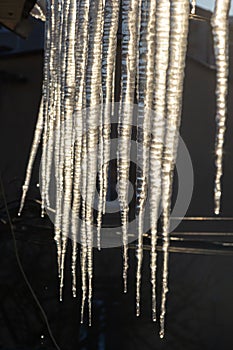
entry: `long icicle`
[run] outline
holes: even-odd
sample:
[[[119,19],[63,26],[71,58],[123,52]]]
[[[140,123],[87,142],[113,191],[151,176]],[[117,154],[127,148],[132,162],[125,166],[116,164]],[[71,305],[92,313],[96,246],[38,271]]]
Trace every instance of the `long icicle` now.
[[[77,69],[77,79],[76,83],[80,90],[78,95],[77,104],[78,113],[81,113],[82,123],[82,139],[80,139],[82,150],[81,160],[82,164],[81,171],[81,177],[82,181],[80,185],[82,195],[81,200],[81,212],[82,218],[80,230],[81,242],[80,260],[81,262],[82,288],[81,315],[81,324],[84,320],[84,310],[87,293],[87,277],[86,279],[87,269],[86,267],[87,263],[87,248],[86,225],[86,190],[87,168],[86,161],[87,163],[87,146],[86,123],[86,76],[88,56],[89,30],[89,24],[90,0],[82,0],[80,5],[79,14],[81,17],[79,25],[80,27],[79,36],[80,44],[77,48],[80,62],[80,73]],[[77,132],[77,141],[79,136]],[[75,166],[78,166],[77,162]],[[76,158],[76,163],[78,160]],[[75,196],[74,199],[75,202]]]
[[[100,160],[103,164],[100,174],[100,191],[98,208],[97,227],[97,245],[99,250],[101,248],[100,233],[102,220],[102,215],[105,211],[105,205],[107,189],[108,173],[108,160],[110,156],[110,143],[111,123],[112,101],[112,96],[114,96],[113,77],[115,66],[116,50],[117,38],[118,22],[119,8],[120,4],[119,0],[107,0],[105,7],[105,19],[103,37],[102,75],[103,105],[103,124],[100,131],[101,135],[100,146],[100,155],[99,153]]]
[[[163,220],[162,234],[163,242],[163,260],[162,295],[160,319],[160,337],[163,338],[165,329],[166,297],[168,290],[168,258],[169,238],[170,216],[171,199],[172,193],[173,173],[175,164],[178,142],[178,135],[180,123],[182,107],[182,98],[184,74],[187,44],[189,13],[189,0],[171,0],[171,20],[170,43],[170,56],[167,81],[167,97],[166,130],[162,170],[162,198]]]
[[[122,9],[122,29],[124,27],[122,45],[122,91],[121,110],[119,118],[119,130],[118,153],[117,157],[118,159],[118,193],[121,210],[122,224],[123,248],[123,272],[124,292],[127,293],[128,251],[128,213],[129,209],[128,202],[128,181],[130,162],[130,149],[132,125],[133,109],[137,63],[138,34],[137,27],[139,4],[139,0],[123,0]]]
[[[72,239],[72,286],[73,296],[76,296],[76,271],[77,249],[78,231],[82,229],[79,225],[79,216],[81,205],[81,191],[82,183],[81,178],[82,170],[81,166],[83,146],[83,139],[85,120],[83,115],[86,105],[84,102],[84,98],[85,82],[88,47],[88,29],[89,9],[89,5],[86,0],[81,0],[79,5],[76,10],[76,33],[75,52],[76,76],[75,107],[74,111],[75,127],[75,141],[74,178],[73,198],[72,207],[71,225]],[[84,261],[85,253],[84,254],[80,261]],[[85,278],[83,280],[85,284]]]
[[[71,204],[73,181],[72,176],[72,150],[73,146],[72,143],[73,139],[72,135],[74,130],[73,125],[73,106],[75,87],[75,69],[74,50],[75,34],[76,12],[76,0],[71,0],[66,4],[68,13],[67,20],[67,29],[65,34],[66,38],[66,65],[64,81],[65,81],[64,90],[64,144],[64,196],[63,205],[62,228],[62,240],[61,263],[60,293],[60,299],[62,299],[62,291],[64,279],[64,267],[67,243],[70,225],[70,220]]]
[[[57,189],[56,218],[57,223],[56,228],[60,234],[60,259],[59,263],[60,269],[59,273],[60,281],[60,300],[62,300],[63,271],[64,267],[64,260],[65,256],[64,251],[64,239],[62,231],[63,212],[64,206],[64,186],[65,178],[64,180],[65,170],[65,137],[65,92],[67,71],[66,62],[67,62],[68,46],[66,43],[67,40],[69,19],[69,12],[70,0],[66,0],[61,2],[62,8],[62,19],[61,17],[62,24],[60,34],[61,41],[59,42],[61,51],[60,56],[60,72],[59,76],[60,80],[58,83],[60,87],[60,91],[59,98],[60,105],[58,110],[58,114],[60,118],[59,124],[60,128],[59,158],[58,174],[57,179]],[[59,28],[56,29],[59,31]]]
[[[86,115],[86,78],[88,58],[89,32],[89,23],[90,5],[90,0],[82,0],[82,7],[80,4],[80,14],[83,8],[83,20],[79,23],[83,22],[83,29],[79,32],[83,31],[83,46],[81,45],[82,54],[83,59],[82,61],[83,65],[81,69],[81,74],[83,74],[83,80],[84,81],[80,80],[80,88],[84,88],[83,89],[80,96],[80,103],[82,102],[83,109],[81,113],[82,113],[82,166],[81,172],[82,178],[81,186],[82,196],[82,202],[81,206],[82,212],[82,219],[80,231],[81,237],[81,264],[82,286],[81,316],[81,324],[84,320],[84,315],[85,303],[87,295],[87,248],[86,225],[86,197],[87,175],[87,138]]]
[[[165,129],[166,103],[166,91],[167,73],[169,58],[170,23],[170,0],[162,0],[157,3],[156,14],[156,29],[155,36],[156,48],[154,66],[154,86],[148,84],[148,89],[153,91],[154,99],[154,109],[151,122],[152,126],[152,136],[150,148],[150,184],[149,188],[150,208],[151,241],[151,274],[152,296],[152,320],[156,321],[157,317],[156,312],[156,286],[157,256],[156,250],[157,246],[157,223],[159,215],[159,206],[161,197],[162,157],[164,141]]]
[[[80,259],[81,263],[82,283],[82,294],[81,317],[81,322],[83,322],[84,312],[84,308],[87,290],[86,279],[86,263],[87,255],[86,240],[85,217],[85,200],[84,196],[81,197],[81,191],[83,196],[86,192],[86,165],[84,164],[86,157],[86,130],[85,126],[86,118],[85,110],[86,106],[85,91],[86,86],[85,82],[86,76],[86,71],[88,52],[89,30],[88,31],[89,22],[90,0],[81,0],[78,11],[77,16],[79,16],[79,26],[76,39],[76,52],[75,50],[76,58],[76,92],[75,96],[76,106],[75,112],[76,142],[75,164],[74,177],[74,185],[72,211],[72,223],[73,247],[72,259],[73,287],[73,294],[76,294],[75,277],[76,253],[77,249],[76,244],[78,229],[81,233],[81,255]],[[80,208],[82,202],[82,220],[81,227],[78,226]]]
[[[137,191],[137,219],[138,241],[137,254],[136,289],[136,316],[140,315],[141,273],[141,271],[143,256],[144,210],[144,206],[146,199],[148,171],[148,137],[150,137],[150,130],[149,126],[150,114],[145,108],[152,107],[152,90],[147,90],[147,83],[153,75],[153,66],[151,65],[152,61],[150,60],[151,50],[154,50],[154,45],[151,45],[151,40],[154,41],[151,35],[155,30],[155,22],[153,22],[153,26],[151,26],[151,16],[155,16],[155,11],[153,14],[153,10],[156,6],[156,2],[142,1],[141,8],[139,31],[138,30],[140,36],[139,41],[138,63],[139,63],[137,82],[138,117],[137,128],[137,162],[141,167],[137,169],[137,181],[136,185]]]
[[[57,90],[56,95],[56,119],[54,149],[54,158],[55,178],[56,188],[55,207],[56,211],[55,218],[54,230],[55,232],[54,239],[56,243],[57,249],[58,276],[61,277],[61,232],[63,192],[63,160],[64,156],[63,149],[64,131],[63,127],[64,123],[62,111],[63,110],[61,100],[62,102],[62,90],[63,86],[62,82],[63,66],[62,61],[63,57],[62,53],[63,41],[63,27],[64,19],[63,2],[60,0],[56,2],[57,17],[55,21],[56,35],[56,53],[55,66],[57,71],[56,78],[56,86]]]
[[[54,13],[52,5],[53,4],[52,0],[48,0],[46,4],[46,16],[45,31],[46,35],[45,46],[44,69],[44,80],[42,92],[43,96],[44,105],[43,109],[44,117],[44,122],[43,141],[41,163],[41,182],[40,186],[41,194],[41,217],[44,217],[45,211],[46,201],[48,197],[46,193],[47,185],[47,166],[48,154],[49,128],[51,122],[50,119],[50,111],[51,99],[50,101],[51,93],[51,79],[50,70],[52,63],[53,58],[53,54],[50,55],[51,51],[53,48],[53,44],[52,40],[54,36],[52,25],[54,21]]]
[[[101,98],[102,94],[101,87],[101,76],[102,54],[103,24],[103,18],[105,1],[99,0],[93,3],[91,8],[90,41],[87,76],[87,101],[89,109],[87,112],[87,146],[88,150],[87,155],[87,169],[86,208],[87,246],[88,286],[88,298],[89,320],[89,325],[91,325],[92,290],[93,264],[93,210],[96,186],[97,162],[98,159],[96,150],[98,145],[98,134],[99,130],[98,123],[98,119],[101,112]]]
[[[216,127],[215,156],[216,158],[215,162],[216,168],[215,180],[214,197],[215,207],[214,211],[217,216],[220,212],[222,189],[221,181],[223,173],[223,156],[224,138],[226,126],[227,106],[228,85],[229,63],[228,33],[229,21],[230,0],[216,0],[215,5],[215,9],[211,21],[214,42],[214,46],[216,65],[217,72],[216,87]]]
[[[51,15],[50,24],[51,28],[50,33],[50,42],[51,40],[50,48],[50,53],[48,69],[48,80],[47,84],[48,88],[48,97],[47,95],[48,103],[48,112],[47,110],[48,118],[47,141],[45,158],[46,156],[46,165],[45,174],[46,180],[45,184],[44,189],[46,205],[50,207],[50,187],[52,167],[53,163],[54,149],[54,143],[56,120],[56,114],[57,108],[56,104],[57,100],[57,87],[56,83],[57,69],[56,65],[57,51],[57,41],[56,43],[57,35],[56,24],[58,19],[57,18],[57,6],[58,4],[56,0],[51,0],[50,11],[50,17]]]

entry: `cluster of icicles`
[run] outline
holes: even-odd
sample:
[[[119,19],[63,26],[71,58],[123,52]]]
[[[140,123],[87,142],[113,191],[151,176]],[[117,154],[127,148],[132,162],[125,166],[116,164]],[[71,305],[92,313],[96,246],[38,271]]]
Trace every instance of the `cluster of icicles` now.
[[[99,195],[97,225],[97,236],[98,248],[101,249],[101,222],[105,207],[108,178],[108,159],[110,151],[111,107],[115,93],[115,70],[118,26],[120,22],[122,30],[121,56],[122,60],[120,109],[118,124],[118,197],[120,202],[123,252],[123,269],[124,291],[127,292],[128,248],[127,226],[128,222],[128,185],[132,116],[132,109],[128,107],[133,105],[136,96],[139,109],[138,118],[138,127],[142,129],[140,142],[146,145],[138,155],[141,159],[142,166],[137,181],[137,211],[138,233],[136,287],[136,315],[140,314],[141,269],[143,257],[143,223],[144,215],[143,206],[148,195],[150,202],[151,252],[152,320],[157,320],[156,308],[157,229],[159,206],[162,206],[162,241],[163,261],[160,324],[160,337],[164,337],[164,329],[168,280],[169,218],[172,192],[173,174],[175,164],[182,105],[182,95],[190,9],[189,0],[82,0],[47,0],[45,53],[44,60],[44,76],[42,100],[24,185],[19,215],[22,210],[29,185],[33,164],[41,139],[43,144],[43,151],[41,163],[41,177],[42,217],[49,202],[49,190],[52,167],[54,166],[56,186],[55,221],[55,239],[57,246],[61,299],[64,277],[64,265],[69,230],[73,236],[72,266],[73,284],[73,295],[76,296],[76,274],[77,242],[75,238],[79,229],[81,240],[80,253],[82,285],[81,322],[83,322],[85,304],[88,300],[89,324],[91,323],[92,282],[93,272],[93,209],[96,187],[96,176],[99,160],[103,161],[99,179]],[[216,183],[215,189],[216,213],[219,213],[221,192],[222,161],[226,111],[228,65],[227,32],[230,0],[217,0],[212,22],[216,56],[217,78],[217,90]],[[195,14],[195,1],[192,1],[192,14]],[[81,225],[77,219],[81,210],[82,217]],[[149,111],[153,110],[152,118]]]

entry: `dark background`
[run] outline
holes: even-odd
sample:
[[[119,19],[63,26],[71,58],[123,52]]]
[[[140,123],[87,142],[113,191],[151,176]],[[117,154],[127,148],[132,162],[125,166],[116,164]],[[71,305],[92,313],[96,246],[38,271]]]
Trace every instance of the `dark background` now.
[[[158,334],[158,325],[152,323],[150,310],[149,251],[144,252],[142,314],[138,319],[135,315],[135,271],[136,261],[134,249],[130,250],[130,266],[129,291],[125,296],[122,291],[121,266],[121,249],[109,249],[95,253],[93,325],[90,329],[85,324],[80,328],[79,312],[80,290],[76,299],[71,297],[69,254],[66,263],[66,276],[64,301],[59,303],[55,244],[53,240],[53,230],[49,220],[40,218],[39,205],[33,200],[40,197],[37,189],[39,156],[36,163],[26,206],[22,218],[17,218],[16,214],[37,116],[41,92],[43,57],[42,47],[43,41],[43,24],[34,21],[35,26],[28,40],[24,41],[0,29],[0,168],[8,205],[15,229],[19,254],[25,271],[32,286],[47,315],[53,334],[62,350],[133,349],[212,350],[233,348],[233,301],[233,280],[232,271],[233,259],[228,250],[229,255],[220,255],[222,250],[217,245],[216,254],[208,255],[214,245],[200,244],[199,248],[203,248],[203,254],[170,253],[170,291],[168,295],[166,333],[165,340],[160,340]],[[181,133],[190,153],[194,170],[194,193],[186,216],[213,216],[214,147],[215,127],[215,71],[210,28],[208,22],[191,21],[189,46],[187,60]],[[43,318],[23,279],[16,261],[14,248],[4,207],[2,192],[0,198],[0,233],[1,237],[0,252],[0,349],[9,350],[54,349]],[[233,163],[232,140],[233,136],[232,103],[232,25],[230,26],[230,40],[231,68],[229,83],[229,107],[225,148],[222,211],[221,217],[233,217]],[[183,232],[198,231],[233,232],[233,221],[222,220],[218,222],[182,222],[178,230]],[[209,18],[211,13],[198,9],[200,14]]]

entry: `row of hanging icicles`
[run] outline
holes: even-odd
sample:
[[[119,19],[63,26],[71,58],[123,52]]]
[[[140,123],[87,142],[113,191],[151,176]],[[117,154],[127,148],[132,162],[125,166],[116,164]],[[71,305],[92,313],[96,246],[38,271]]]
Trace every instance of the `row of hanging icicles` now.
[[[100,160],[105,164],[101,167],[99,179],[99,195],[97,225],[97,246],[101,249],[101,219],[104,212],[108,180],[108,162],[103,161],[110,155],[110,144],[112,105],[115,94],[115,71],[119,22],[122,30],[121,55],[121,85],[120,108],[118,123],[118,195],[121,211],[124,292],[127,292],[128,240],[127,231],[129,207],[128,202],[128,185],[132,116],[132,106],[135,100],[135,89],[137,102],[139,108],[138,123],[142,130],[141,141],[143,145],[149,145],[137,156],[141,158],[141,170],[137,180],[138,243],[137,250],[136,293],[136,315],[140,314],[141,271],[143,256],[143,207],[148,194],[150,202],[152,312],[153,321],[157,320],[156,307],[157,232],[158,210],[162,205],[162,243],[163,261],[160,324],[160,338],[164,337],[165,316],[168,281],[169,219],[171,203],[173,175],[182,109],[182,95],[190,11],[190,0],[96,0],[47,0],[45,49],[44,60],[44,79],[41,105],[25,179],[19,216],[22,210],[29,185],[33,163],[41,140],[43,145],[41,164],[41,179],[42,217],[49,202],[49,193],[51,173],[54,165],[56,186],[55,221],[55,239],[57,247],[61,299],[64,279],[64,266],[68,236],[68,232],[72,231],[72,257],[73,295],[76,296],[76,263],[78,244],[75,238],[79,229],[81,239],[80,258],[82,283],[81,322],[83,322],[85,304],[88,299],[89,325],[91,323],[92,282],[93,272],[93,209],[96,187],[95,176]],[[228,65],[228,23],[230,0],[216,0],[215,9],[211,22],[213,33],[217,76],[216,99],[216,146],[215,213],[219,215],[220,207],[223,147],[226,117]],[[191,1],[191,15],[195,14],[195,1]],[[80,226],[77,219],[81,209],[82,221]],[[146,178],[150,184],[147,189]],[[148,134],[148,125],[152,132]],[[153,110],[152,117],[148,111]],[[145,112],[140,115],[140,109]]]

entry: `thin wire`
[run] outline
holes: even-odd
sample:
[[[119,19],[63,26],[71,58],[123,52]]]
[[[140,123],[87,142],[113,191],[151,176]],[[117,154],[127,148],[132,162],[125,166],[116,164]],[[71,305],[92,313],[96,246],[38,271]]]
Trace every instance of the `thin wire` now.
[[[177,247],[169,246],[168,250],[170,254],[171,253],[190,254],[204,255],[225,256],[233,256],[233,251],[220,249],[211,249],[197,248]],[[151,246],[149,245],[144,245],[143,250],[148,251],[152,250],[151,249]],[[137,249],[137,246],[135,245],[130,244],[129,247],[129,249],[133,249],[133,250]],[[157,246],[156,250],[160,252],[163,252],[163,248],[161,246]]]
[[[61,349],[58,345],[54,337],[47,317],[45,312],[38,299],[26,275],[24,270],[19,256],[16,238],[13,226],[9,212],[5,194],[5,192],[3,184],[1,172],[0,175],[0,184],[5,208],[13,240],[15,253],[16,258],[19,269],[26,284],[34,300],[40,311],[47,328],[48,333],[52,341],[52,342],[57,350],[61,350]]]
[[[195,14],[190,13],[189,18],[189,19],[193,20],[206,22],[210,22],[210,18],[202,16]]]
[[[190,221],[233,221],[233,217],[171,217],[171,220],[175,220]]]

